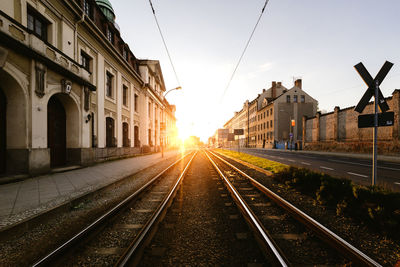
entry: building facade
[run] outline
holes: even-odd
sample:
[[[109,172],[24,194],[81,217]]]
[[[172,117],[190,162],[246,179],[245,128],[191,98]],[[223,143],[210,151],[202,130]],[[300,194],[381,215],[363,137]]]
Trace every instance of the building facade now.
[[[100,160],[131,155],[137,153],[157,150],[163,144],[174,145],[176,136],[175,123],[175,107],[167,102],[163,96],[165,87],[159,62],[154,60],[138,60],[120,36],[120,30],[115,21],[115,15],[109,0],[18,0],[2,0],[0,7],[0,173],[26,173],[35,174],[48,172],[52,168],[68,165],[86,165]]]
[[[246,142],[244,146],[258,148],[272,148],[284,143],[295,143],[302,140],[302,116],[313,116],[317,113],[318,102],[306,93],[302,88],[302,81],[299,79],[294,82],[294,86],[288,89],[279,82],[273,81],[269,89],[263,89],[263,92],[256,97],[253,101],[246,101],[242,110],[236,113],[234,117],[229,121],[240,121],[242,126],[248,124],[244,128]],[[232,123],[225,125],[225,128],[231,127],[229,132],[233,132]],[[247,123],[242,121],[246,112],[247,112]],[[242,116],[239,120],[239,114]]]

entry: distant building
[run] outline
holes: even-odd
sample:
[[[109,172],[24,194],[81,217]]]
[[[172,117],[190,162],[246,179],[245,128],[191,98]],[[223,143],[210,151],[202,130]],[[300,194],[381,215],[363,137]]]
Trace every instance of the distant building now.
[[[164,98],[165,87],[159,62],[155,60],[138,60],[121,37],[120,30],[115,21],[115,14],[109,0],[73,0],[67,1],[45,0],[1,0],[0,8],[0,173],[28,173],[33,174],[44,173],[53,168],[68,165],[87,165],[97,161],[132,155],[144,151],[158,151],[161,142],[172,146],[176,137],[175,122],[175,106],[169,104]]]
[[[302,120],[303,116],[313,116],[317,113],[318,102],[306,93],[302,88],[302,79],[297,79],[292,88],[288,89],[279,82],[272,82],[271,88],[265,90],[252,101],[246,101],[242,110],[234,115],[229,121],[238,123],[225,124],[225,128],[229,129],[233,133],[234,125],[238,125],[244,130],[245,134],[244,139],[247,141],[239,143],[241,146],[265,148],[269,148],[292,141],[293,143],[302,140]]]

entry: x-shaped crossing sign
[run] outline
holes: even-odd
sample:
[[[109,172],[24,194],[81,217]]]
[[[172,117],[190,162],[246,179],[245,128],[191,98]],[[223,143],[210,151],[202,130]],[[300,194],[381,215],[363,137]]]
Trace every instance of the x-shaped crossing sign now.
[[[383,113],[390,109],[379,87],[382,82],[392,67],[393,63],[386,61],[374,79],[372,77],[364,66],[361,62],[354,66],[357,71],[367,85],[369,87],[355,108],[355,111],[362,113],[364,109],[369,102],[371,97],[375,95],[375,86],[378,86],[379,101],[378,102],[380,108]]]

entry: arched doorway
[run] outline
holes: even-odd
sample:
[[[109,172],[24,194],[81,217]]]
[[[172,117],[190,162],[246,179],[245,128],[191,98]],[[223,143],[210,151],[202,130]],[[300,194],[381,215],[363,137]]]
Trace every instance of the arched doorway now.
[[[48,148],[50,148],[50,166],[53,167],[61,166],[66,164],[66,113],[63,105],[59,99],[55,96],[52,96],[48,103],[48,127],[47,131],[48,139]]]
[[[6,112],[7,108],[6,106],[7,104],[5,95],[0,87],[0,174],[5,172],[6,170],[6,137],[7,133],[6,126]]]
[[[123,135],[123,147],[128,147],[130,146],[129,141],[129,127],[128,123],[124,122],[122,125]]]
[[[114,123],[114,119],[110,117],[107,117],[106,120],[106,147],[113,147],[115,146],[114,127],[115,129]]]
[[[139,138],[139,128],[138,126],[134,126],[134,147],[140,147]]]

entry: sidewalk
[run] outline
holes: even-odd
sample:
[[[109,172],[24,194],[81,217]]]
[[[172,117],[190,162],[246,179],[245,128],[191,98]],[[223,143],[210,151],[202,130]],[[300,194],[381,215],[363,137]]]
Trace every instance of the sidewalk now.
[[[352,158],[365,159],[372,160],[372,154],[361,154],[355,153],[333,152],[320,151],[300,150],[294,150],[274,149],[252,148],[244,148],[250,150],[271,151],[279,152],[294,153],[314,154],[318,155],[335,156]],[[400,163],[400,156],[395,156],[379,155],[378,153],[378,160],[383,161],[396,163]],[[231,149],[237,151],[236,147]]]
[[[153,165],[162,160],[161,153],[154,154],[107,162],[98,164],[90,167],[40,176],[18,182],[0,185],[0,229],[4,227],[26,219],[34,215],[68,202],[71,200],[105,186]],[[164,160],[173,157],[181,153],[177,150],[174,151],[164,152]]]

